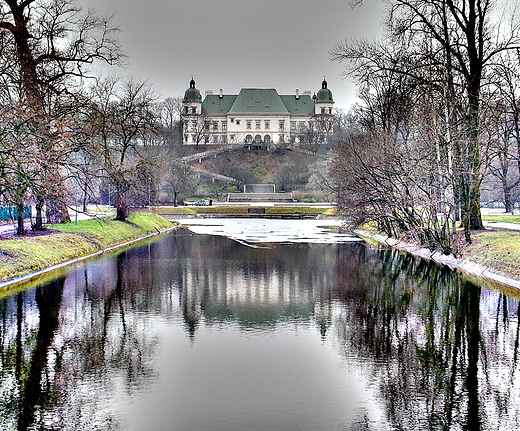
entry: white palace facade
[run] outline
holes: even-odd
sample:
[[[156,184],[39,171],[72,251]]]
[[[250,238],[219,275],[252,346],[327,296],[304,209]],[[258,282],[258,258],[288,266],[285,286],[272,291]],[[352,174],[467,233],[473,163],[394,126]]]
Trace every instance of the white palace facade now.
[[[183,143],[188,145],[207,144],[241,144],[253,146],[270,147],[282,144],[309,143],[317,143],[325,141],[332,130],[334,100],[324,78],[320,90],[312,96],[310,91],[299,93],[298,89],[293,95],[279,95],[276,89],[242,88],[238,94],[228,95],[221,91],[217,94],[207,90],[203,99],[192,77],[189,88],[185,92],[182,102]]]

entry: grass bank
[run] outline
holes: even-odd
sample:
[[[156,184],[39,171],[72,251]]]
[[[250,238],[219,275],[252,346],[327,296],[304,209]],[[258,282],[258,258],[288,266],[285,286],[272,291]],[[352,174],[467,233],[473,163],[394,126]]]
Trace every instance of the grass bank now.
[[[520,280],[520,232],[496,229],[483,231],[473,235],[473,243],[465,247],[461,258],[487,267],[489,270],[508,277]]]
[[[84,220],[74,223],[54,225],[49,226],[47,234],[34,237],[18,238],[0,241],[0,282],[39,270],[83,256],[140,238],[152,233],[163,231],[174,226],[173,224],[159,215],[150,213],[138,212],[130,214],[127,221],[123,222],[107,218]]]

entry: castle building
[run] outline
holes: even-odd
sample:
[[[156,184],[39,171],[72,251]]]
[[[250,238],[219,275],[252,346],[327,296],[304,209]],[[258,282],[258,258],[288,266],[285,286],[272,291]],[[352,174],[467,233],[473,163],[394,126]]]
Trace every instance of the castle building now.
[[[182,103],[183,143],[188,145],[207,144],[241,144],[268,148],[282,144],[286,145],[298,143],[318,143],[325,141],[332,130],[334,103],[331,90],[327,89],[327,80],[323,80],[321,89],[311,97],[310,90],[300,94],[298,90],[293,95],[281,95],[274,89],[244,88],[236,95],[223,94],[222,90],[217,94],[207,90],[203,101],[192,77],[189,88],[185,92]]]

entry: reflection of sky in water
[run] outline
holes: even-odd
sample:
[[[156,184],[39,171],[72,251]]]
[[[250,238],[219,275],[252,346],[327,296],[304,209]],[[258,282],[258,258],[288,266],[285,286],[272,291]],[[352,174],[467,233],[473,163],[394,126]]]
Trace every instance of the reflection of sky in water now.
[[[205,219],[181,219],[177,220],[191,231],[198,234],[208,234],[225,236],[246,243],[278,243],[282,242],[301,243],[338,243],[356,241],[360,240],[352,235],[337,232],[337,228],[341,225],[342,221],[326,219],[322,220],[308,219],[301,220],[285,219],[242,219],[238,218],[230,219],[207,218]]]
[[[130,431],[149,429],[172,430],[288,430],[306,430],[313,431],[345,429],[356,414],[356,406],[370,404],[375,401],[356,368],[345,369],[341,358],[330,343],[321,341],[313,328],[306,325],[279,327],[276,333],[256,332],[244,332],[232,324],[216,328],[201,325],[194,341],[187,339],[179,327],[167,324],[154,326],[159,336],[163,350],[157,358],[157,369],[160,376],[146,392],[139,394],[139,399],[132,397],[116,404],[124,420],[124,429]]]

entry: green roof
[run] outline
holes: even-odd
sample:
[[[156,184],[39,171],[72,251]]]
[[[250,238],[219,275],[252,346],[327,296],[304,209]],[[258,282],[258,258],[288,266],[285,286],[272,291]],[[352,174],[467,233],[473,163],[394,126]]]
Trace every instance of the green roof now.
[[[324,77],[324,79],[322,83],[322,89],[319,90],[317,94],[316,102],[333,102],[332,92],[327,88],[327,82]]]
[[[222,95],[222,98],[218,95],[211,94],[207,94],[203,102],[202,107],[203,112],[208,115],[226,115],[231,108],[237,97],[237,95]]]
[[[190,101],[199,101],[201,100],[201,96],[199,90],[195,88],[190,88],[186,90],[184,96],[183,101],[187,102]]]
[[[191,81],[190,82],[190,86],[185,92],[183,101],[185,102],[192,101],[199,102],[201,99],[201,95],[199,91],[195,86],[196,84],[192,77]]]
[[[281,98],[288,112],[293,116],[297,116],[299,115],[304,116],[308,116],[314,114],[314,102],[309,95],[301,95],[297,98],[293,95],[282,95]]]
[[[260,114],[264,113],[273,114],[287,114],[289,113],[285,105],[275,89],[262,89],[250,88],[248,89],[242,89],[236,98],[229,111],[229,114]]]
[[[324,88],[326,89],[320,89],[317,94],[317,98],[316,101],[319,102],[333,102],[332,92],[328,89]]]
[[[279,95],[276,89],[245,88],[241,90],[238,95],[227,95],[207,94],[202,104],[202,109],[205,114],[210,115],[228,115],[278,114],[296,116],[309,116],[314,114],[315,102],[309,94],[300,95],[298,98],[294,95]],[[330,90],[322,89],[323,96],[331,95]]]

